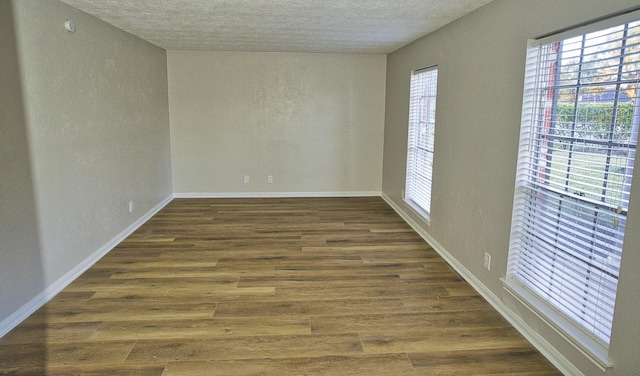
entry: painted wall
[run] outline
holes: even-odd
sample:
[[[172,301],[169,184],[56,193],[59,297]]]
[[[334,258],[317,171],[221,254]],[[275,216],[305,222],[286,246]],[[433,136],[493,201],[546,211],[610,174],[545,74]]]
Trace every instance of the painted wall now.
[[[0,76],[0,321],[13,313],[44,288],[41,273],[42,266],[41,262],[32,177],[22,91],[20,83],[20,73],[12,12],[12,4],[8,1],[0,1]]]
[[[2,315],[31,300],[36,289],[54,284],[142,216],[172,194],[165,51],[55,0],[20,0],[12,2],[19,64],[9,61],[13,73],[19,71],[22,90],[10,97],[18,109],[23,104],[23,115],[9,115],[11,131],[17,135],[17,142],[9,157],[16,160],[7,162],[2,161],[3,187],[2,203],[13,200],[4,196],[5,175],[22,171],[6,194],[19,199],[12,207],[25,202],[26,212],[20,217],[7,219],[11,227],[19,227],[26,223],[25,234],[15,231],[8,236],[15,242],[22,242],[34,233],[34,215],[25,214],[34,210],[37,223],[37,235],[23,246],[28,252],[14,250],[3,260],[3,291],[7,286],[4,282],[30,284],[17,296],[1,295]],[[76,21],[77,31],[71,34],[64,29],[64,22],[69,19]],[[31,255],[34,241],[40,244],[39,255]],[[128,201],[134,201],[134,211],[129,213]],[[4,60],[10,60],[3,51],[3,75],[5,71]],[[3,79],[2,95],[7,93]]]
[[[320,54],[168,51],[169,100],[174,193],[179,194],[231,195],[318,194],[377,194],[381,191],[386,55],[342,55]],[[250,184],[242,183],[245,175],[250,176]],[[273,175],[273,183],[267,183],[267,175]]]
[[[525,54],[528,39],[636,5],[636,0],[567,0],[563,1],[496,0],[477,11],[389,55],[387,73],[383,187],[383,194],[406,216],[417,223],[420,229],[438,243],[470,277],[478,282],[483,291],[512,310],[546,341],[575,368],[587,375],[601,374],[593,364],[525,309],[509,301],[500,280],[506,273],[519,130],[521,113]],[[402,202],[405,178],[410,70],[438,64],[439,74],[431,221],[427,223],[415,216]],[[616,364],[610,375],[637,375],[640,371],[637,353],[640,343],[640,275],[633,268],[640,264],[640,205],[640,179],[636,173],[627,231],[613,333],[610,348],[610,358]],[[489,252],[493,258],[490,272],[483,267],[483,252]]]

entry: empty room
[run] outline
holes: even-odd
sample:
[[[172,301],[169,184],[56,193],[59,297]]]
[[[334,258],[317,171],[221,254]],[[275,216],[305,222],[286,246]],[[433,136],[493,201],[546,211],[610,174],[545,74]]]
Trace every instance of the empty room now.
[[[0,0],[0,375],[432,375],[640,375],[640,273],[640,181],[633,168],[640,124],[640,7],[636,0],[388,0],[346,1],[276,0],[254,1],[220,0]]]

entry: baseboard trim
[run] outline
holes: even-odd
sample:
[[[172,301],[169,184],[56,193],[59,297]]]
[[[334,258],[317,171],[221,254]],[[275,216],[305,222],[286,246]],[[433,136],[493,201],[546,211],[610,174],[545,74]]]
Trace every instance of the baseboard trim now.
[[[546,340],[541,336],[520,317],[510,309],[474,275],[455,258],[428,233],[412,218],[405,213],[388,195],[382,193],[381,196],[425,241],[471,285],[474,289],[533,345],[544,356],[565,375],[580,376],[585,375],[579,370],[561,354]]]
[[[164,207],[173,200],[173,195],[170,195],[112,239],[102,246],[60,278],[41,292],[15,312],[0,322],[0,338],[1,338],[49,301],[116,246]]]
[[[196,192],[174,193],[174,198],[293,198],[316,197],[381,197],[381,191],[334,191],[332,192]]]

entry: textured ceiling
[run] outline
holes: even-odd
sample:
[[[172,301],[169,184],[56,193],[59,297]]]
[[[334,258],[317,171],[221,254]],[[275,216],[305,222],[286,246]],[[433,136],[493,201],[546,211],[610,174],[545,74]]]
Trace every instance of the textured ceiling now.
[[[60,0],[70,5],[167,50],[269,51],[290,52],[370,53],[389,53],[441,27],[486,4],[492,0],[132,0]]]

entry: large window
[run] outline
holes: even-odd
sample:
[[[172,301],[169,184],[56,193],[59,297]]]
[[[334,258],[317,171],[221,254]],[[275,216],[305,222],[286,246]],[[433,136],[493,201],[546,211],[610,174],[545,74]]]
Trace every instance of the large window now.
[[[547,37],[544,41],[534,41],[528,51],[522,123],[509,259],[507,285],[523,288],[528,293],[526,301],[536,307],[546,307],[554,316],[550,321],[571,337],[578,332],[606,350],[609,343],[623,244],[640,119],[640,22],[609,22],[618,25],[576,36]]]
[[[437,81],[438,72],[436,68],[428,68],[412,72],[411,78],[409,120],[408,147],[406,181],[405,201],[424,216],[428,218],[430,212],[431,198],[432,173],[434,149],[435,121],[436,107]]]

